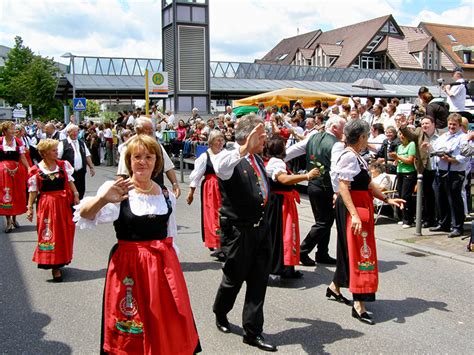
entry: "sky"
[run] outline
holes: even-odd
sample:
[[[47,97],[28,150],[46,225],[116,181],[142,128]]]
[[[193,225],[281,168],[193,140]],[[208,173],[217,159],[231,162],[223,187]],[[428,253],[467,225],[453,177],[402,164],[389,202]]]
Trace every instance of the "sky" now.
[[[474,27],[474,0],[264,0],[210,0],[210,21],[211,61],[251,62],[262,57],[282,39],[318,29],[325,31],[382,16],[392,14],[399,25],[417,26],[420,21],[469,26]],[[67,51],[80,56],[100,56],[142,58],[161,58],[161,0],[0,0],[0,45],[13,47],[15,35],[22,36],[25,45],[37,53],[67,64],[67,60],[59,57]]]

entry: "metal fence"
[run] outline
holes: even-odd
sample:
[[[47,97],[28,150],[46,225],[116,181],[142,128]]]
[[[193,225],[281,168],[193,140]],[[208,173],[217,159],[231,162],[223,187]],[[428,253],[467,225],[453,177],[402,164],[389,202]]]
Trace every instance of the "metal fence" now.
[[[425,73],[420,71],[386,70],[378,70],[347,68],[328,68],[324,67],[268,64],[233,62],[215,61],[210,63],[210,78],[286,80],[352,83],[361,78],[373,78],[379,80],[382,84],[405,85],[430,85],[431,81]],[[163,71],[163,63],[161,59],[101,57],[93,57],[73,56],[68,67],[68,73],[72,73],[71,68],[74,68],[75,74],[86,75],[143,76],[146,69],[153,71]]]

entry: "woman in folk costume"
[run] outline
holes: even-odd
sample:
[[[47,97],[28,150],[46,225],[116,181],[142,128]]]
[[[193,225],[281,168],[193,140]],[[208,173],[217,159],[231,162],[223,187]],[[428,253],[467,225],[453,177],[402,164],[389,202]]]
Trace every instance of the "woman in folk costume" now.
[[[105,282],[101,352],[117,354],[192,354],[200,350],[198,335],[195,326],[186,284],[173,241],[177,234],[177,227],[175,218],[176,198],[172,193],[151,180],[163,167],[162,151],[155,139],[146,135],[137,135],[129,141],[125,156],[125,162],[131,177],[127,179],[120,178],[115,181],[107,181],[99,189],[96,196],[84,198],[76,209],[74,218],[80,228],[92,228],[99,223],[108,223],[113,222],[118,242],[112,249]]]
[[[0,131],[4,135],[0,137],[0,215],[6,216],[6,224],[5,233],[9,233],[15,228],[20,227],[15,217],[26,212],[26,182],[29,165],[25,157],[25,148],[21,140],[14,136],[15,131],[14,122],[7,121],[0,124]]]
[[[266,172],[270,180],[270,189],[274,196],[270,201],[269,213],[269,217],[272,239],[272,267],[270,273],[275,275],[279,275],[284,278],[299,278],[304,275],[299,271],[295,271],[294,265],[299,265],[299,252],[300,240],[298,214],[297,209],[296,202],[300,202],[299,193],[295,190],[294,185],[302,181],[308,181],[320,175],[319,169],[315,168],[306,174],[293,175],[288,169],[283,159],[286,157],[285,148],[285,138],[275,135],[265,143],[264,156],[266,164]]]
[[[201,227],[203,240],[206,247],[214,251],[211,255],[216,257],[220,260],[225,258],[220,249],[221,244],[220,237],[219,210],[221,206],[221,196],[218,184],[218,180],[211,161],[211,157],[222,151],[225,142],[223,133],[217,130],[213,130],[209,135],[208,141],[209,149],[198,157],[195,162],[195,166],[190,176],[190,189],[186,200],[189,205],[193,202],[196,188],[204,176],[204,180],[201,185]]]
[[[38,268],[47,269],[52,269],[53,281],[62,282],[61,268],[72,261],[75,227],[72,217],[71,204],[79,204],[79,195],[74,185],[72,175],[75,169],[66,161],[58,160],[58,147],[59,141],[51,139],[46,139],[39,142],[37,149],[43,160],[29,170],[28,186],[29,194],[27,217],[29,221],[33,221],[33,205],[38,196],[37,213],[37,221],[38,243],[32,260],[38,264]]]
[[[30,145],[31,139],[27,134],[25,129],[24,126],[20,125],[21,124],[16,124],[15,127],[15,136],[19,139],[20,139],[23,144],[25,147],[25,157],[29,165],[29,166],[33,166],[33,163],[30,154]]]
[[[366,163],[359,153],[366,149],[369,131],[369,125],[364,120],[351,120],[345,126],[344,131],[347,146],[339,158],[335,168],[331,173],[334,187],[338,188],[339,194],[336,201],[336,223],[338,235],[337,252],[337,264],[333,281],[325,293],[328,298],[333,297],[340,302],[350,305],[350,301],[345,298],[340,292],[340,287],[348,287],[353,295],[354,304],[352,308],[352,316],[362,322],[368,324],[375,324],[365,308],[365,302],[375,301],[375,296],[378,286],[378,269],[374,230],[373,196],[387,203],[399,207],[406,201],[399,199],[388,199],[371,180]]]

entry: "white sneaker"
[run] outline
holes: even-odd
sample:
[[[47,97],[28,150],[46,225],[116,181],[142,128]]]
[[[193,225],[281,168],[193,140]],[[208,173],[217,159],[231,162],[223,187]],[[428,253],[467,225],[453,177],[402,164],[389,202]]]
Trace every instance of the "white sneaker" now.
[[[402,224],[402,228],[405,229],[411,228],[411,225],[406,224]]]
[[[403,225],[403,221],[400,221],[396,224],[400,225]]]

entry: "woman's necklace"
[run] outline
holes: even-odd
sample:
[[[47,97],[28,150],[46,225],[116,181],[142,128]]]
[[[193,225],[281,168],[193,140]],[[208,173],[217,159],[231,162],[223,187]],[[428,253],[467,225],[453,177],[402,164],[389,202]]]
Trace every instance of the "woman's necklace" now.
[[[353,147],[349,146],[347,148],[352,151],[352,152],[356,154],[356,156],[360,156],[360,152],[359,154]]]
[[[46,169],[52,172],[53,171],[55,170],[56,166],[55,162],[54,161],[51,165],[49,164],[44,160],[43,159],[43,163]]]
[[[151,192],[154,186],[153,181],[150,182],[150,187],[146,189],[143,189],[138,187],[134,185],[135,190],[137,190],[137,192],[146,193],[147,193]]]

